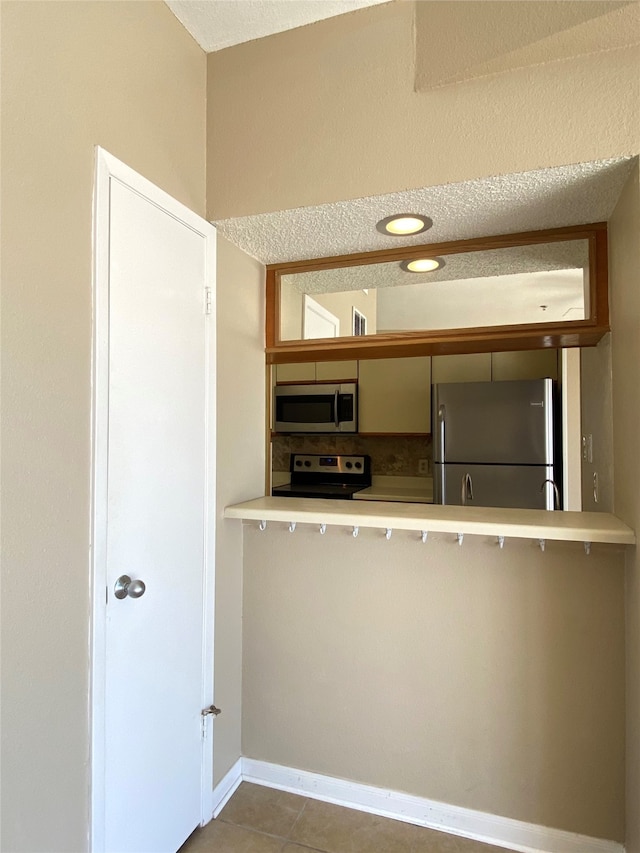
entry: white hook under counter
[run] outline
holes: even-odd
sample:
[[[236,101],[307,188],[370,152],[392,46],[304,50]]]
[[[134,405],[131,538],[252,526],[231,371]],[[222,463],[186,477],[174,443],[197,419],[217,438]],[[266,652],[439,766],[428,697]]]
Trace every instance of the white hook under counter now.
[[[266,530],[267,525],[267,521],[265,520],[261,520],[259,524],[259,528],[261,532],[262,531]]]
[[[326,523],[322,523],[321,525],[320,523],[319,531],[321,535],[324,535],[326,532],[326,527],[327,527]]]
[[[500,549],[504,549],[505,538],[502,534],[497,537],[497,542]]]
[[[289,525],[289,532],[292,533],[295,531],[296,527],[296,522],[291,521]]]
[[[457,541],[459,546],[462,546],[464,537],[464,534],[462,533],[457,533]]]
[[[424,530],[422,531],[421,532],[421,540],[423,544],[426,543],[428,535],[428,531]]]
[[[390,528],[386,528],[385,537],[389,541],[392,535],[392,529]]]

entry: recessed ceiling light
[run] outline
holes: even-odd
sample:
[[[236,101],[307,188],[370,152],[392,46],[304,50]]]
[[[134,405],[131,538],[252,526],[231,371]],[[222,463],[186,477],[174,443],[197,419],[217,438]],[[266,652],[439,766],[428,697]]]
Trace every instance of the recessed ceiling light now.
[[[400,264],[401,268],[406,272],[417,273],[422,273],[431,272],[441,268],[445,265],[445,261],[441,258],[423,258],[406,261],[402,261]]]
[[[376,227],[378,231],[384,234],[394,236],[407,236],[421,233],[432,227],[432,219],[418,214],[407,213],[405,214],[397,214],[390,216],[384,218],[377,223]]]

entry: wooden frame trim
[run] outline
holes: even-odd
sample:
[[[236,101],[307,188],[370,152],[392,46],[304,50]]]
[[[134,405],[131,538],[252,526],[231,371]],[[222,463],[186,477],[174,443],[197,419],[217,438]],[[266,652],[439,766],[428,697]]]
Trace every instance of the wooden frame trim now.
[[[595,345],[609,329],[607,237],[607,223],[600,222],[592,224],[407,247],[399,247],[386,250],[268,265],[266,275],[266,360],[272,364],[326,360],[359,359],[570,347]],[[280,316],[280,282],[282,274],[287,274],[416,258],[428,253],[443,255],[571,240],[586,239],[589,245],[590,315],[587,320],[574,320],[561,323],[544,323],[391,333],[361,337],[284,341],[279,340]]]

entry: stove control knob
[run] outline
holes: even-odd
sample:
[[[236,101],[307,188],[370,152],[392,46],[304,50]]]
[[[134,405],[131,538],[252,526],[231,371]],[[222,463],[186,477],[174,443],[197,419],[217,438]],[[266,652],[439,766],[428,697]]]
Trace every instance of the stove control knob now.
[[[346,467],[347,469],[351,469],[352,467],[352,462],[348,461],[346,463]]]
[[[362,467],[362,463],[358,461],[356,463],[355,461],[355,466],[357,469],[361,469]]]
[[[311,467],[311,463],[310,460],[305,460],[304,462],[304,466],[308,468]]]
[[[302,465],[302,461],[300,460],[296,460],[295,464],[297,467],[301,467]]]

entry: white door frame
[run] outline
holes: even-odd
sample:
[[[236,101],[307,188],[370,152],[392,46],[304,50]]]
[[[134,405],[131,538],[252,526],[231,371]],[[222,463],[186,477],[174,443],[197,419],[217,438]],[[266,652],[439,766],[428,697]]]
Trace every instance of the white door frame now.
[[[105,739],[106,615],[106,547],[109,369],[109,247],[110,181],[116,180],[206,238],[206,278],[211,288],[211,319],[207,326],[206,350],[209,355],[206,371],[207,398],[204,405],[208,416],[206,454],[206,506],[205,517],[208,521],[204,546],[203,616],[204,622],[203,640],[202,709],[213,703],[215,554],[215,476],[211,474],[215,463],[216,400],[215,395],[215,229],[211,225],[97,145],[93,218],[93,307],[92,404],[91,561],[90,691],[89,696],[91,809],[89,849],[94,853],[101,853],[105,848],[104,775],[106,748]],[[213,755],[213,717],[204,717],[206,727],[201,759],[201,824],[212,819]]]
[[[579,348],[560,349],[562,426],[563,468],[563,510],[582,511],[582,453],[581,438],[582,434],[581,413],[581,361]]]

